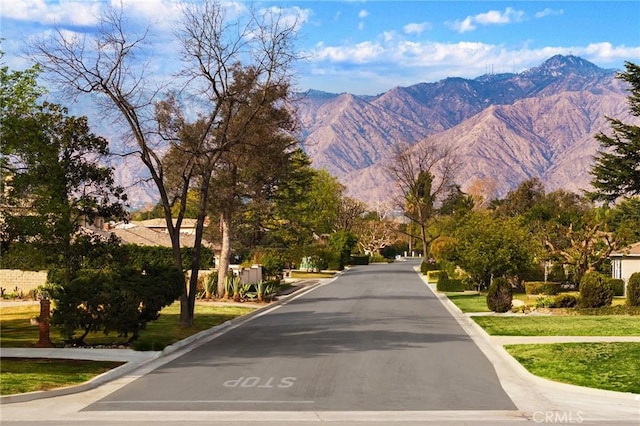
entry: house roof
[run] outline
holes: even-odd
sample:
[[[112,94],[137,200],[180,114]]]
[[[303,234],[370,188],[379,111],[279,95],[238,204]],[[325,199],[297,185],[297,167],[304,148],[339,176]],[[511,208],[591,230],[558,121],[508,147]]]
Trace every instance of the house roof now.
[[[631,245],[625,248],[618,251],[614,252],[611,253],[610,257],[640,257],[640,242]]]
[[[123,244],[133,244],[147,246],[154,246],[171,247],[171,240],[168,233],[155,231],[153,229],[133,223],[119,224],[108,230],[101,230],[94,228],[87,229],[90,231],[107,239],[111,235],[115,235],[121,240]],[[180,234],[181,246],[193,247],[195,242],[195,236],[188,234]],[[214,247],[211,243],[203,240],[203,245],[209,247]]]
[[[159,228],[166,229],[167,227],[166,220],[163,218],[156,218],[140,221],[133,221],[134,224],[138,224],[147,228]],[[185,229],[186,228],[195,228],[197,219],[185,218],[182,221],[181,228]],[[174,218],[173,222],[175,226],[176,221]]]

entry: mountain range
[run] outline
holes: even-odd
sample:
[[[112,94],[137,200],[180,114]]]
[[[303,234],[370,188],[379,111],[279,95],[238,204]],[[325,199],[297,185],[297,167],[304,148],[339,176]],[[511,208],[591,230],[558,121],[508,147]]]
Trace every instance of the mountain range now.
[[[449,78],[433,83],[421,83],[407,87],[397,87],[376,96],[357,96],[349,93],[335,94],[311,90],[301,95],[297,105],[301,131],[301,145],[313,161],[313,167],[323,168],[335,176],[346,186],[348,195],[374,205],[390,203],[398,190],[386,169],[400,146],[416,151],[432,145],[445,146],[455,153],[457,164],[455,181],[464,190],[476,190],[481,186],[489,198],[501,197],[527,179],[538,177],[549,191],[560,188],[577,192],[588,188],[593,157],[600,146],[594,136],[599,132],[610,133],[610,126],[606,118],[611,117],[627,122],[633,121],[627,105],[628,88],[625,82],[616,78],[617,70],[603,69],[579,57],[558,55],[550,58],[538,66],[520,73],[489,74],[473,79]]]

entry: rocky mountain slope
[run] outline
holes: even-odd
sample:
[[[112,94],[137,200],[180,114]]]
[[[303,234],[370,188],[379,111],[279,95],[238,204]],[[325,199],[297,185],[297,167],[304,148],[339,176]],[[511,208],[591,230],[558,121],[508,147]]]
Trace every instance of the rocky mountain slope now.
[[[310,91],[300,99],[298,113],[303,131],[303,147],[311,157],[316,168],[324,168],[336,176],[347,186],[349,194],[371,204],[388,203],[397,190],[385,170],[397,146],[407,145],[414,149],[421,149],[430,144],[449,146],[456,154],[459,166],[456,181],[464,190],[480,178],[495,182],[494,196],[502,196],[527,178],[539,177],[550,190],[561,188],[576,191],[587,188],[590,179],[589,172],[598,144],[593,136],[600,131],[609,132],[606,116],[631,121],[626,102],[626,87],[615,75],[615,70],[606,70],[575,56],[554,56],[539,66],[518,74],[485,75],[475,79],[449,78],[436,83],[422,83],[408,87],[397,87],[376,97],[359,97],[349,94],[332,94]]]

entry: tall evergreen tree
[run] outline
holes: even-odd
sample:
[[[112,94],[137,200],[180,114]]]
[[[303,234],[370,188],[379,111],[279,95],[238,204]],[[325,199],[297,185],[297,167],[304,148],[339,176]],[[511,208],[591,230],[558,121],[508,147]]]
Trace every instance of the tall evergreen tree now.
[[[592,184],[595,190],[589,193],[591,199],[612,202],[621,196],[630,195],[640,195],[640,126],[623,123],[620,119],[608,118],[612,128],[612,136],[607,135],[601,132],[595,136],[600,143],[603,150],[599,151],[595,158],[595,164],[591,172],[593,176]],[[625,80],[630,84],[628,101],[631,114],[636,117],[640,117],[640,66],[630,62],[625,62],[626,71],[619,74],[619,78]]]

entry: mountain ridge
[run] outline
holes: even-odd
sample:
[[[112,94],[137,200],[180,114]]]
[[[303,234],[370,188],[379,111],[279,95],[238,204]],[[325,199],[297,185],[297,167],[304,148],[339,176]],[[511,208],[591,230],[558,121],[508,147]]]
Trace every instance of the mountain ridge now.
[[[389,203],[392,197],[393,183],[384,169],[397,146],[406,145],[411,149],[433,143],[452,146],[463,164],[456,181],[464,190],[480,177],[497,180],[495,196],[500,197],[526,179],[534,177],[540,178],[549,190],[560,188],[579,191],[588,187],[590,165],[599,145],[593,136],[600,131],[608,132],[609,126],[606,116],[627,120],[633,120],[626,107],[626,85],[616,77],[616,70],[604,69],[579,57],[555,55],[538,66],[520,73],[488,74],[472,79],[450,77],[434,83],[420,83],[406,87],[397,87],[373,97],[362,97],[347,93],[339,94],[322,93],[322,101],[313,99],[316,92],[310,92],[305,102],[298,104],[298,116],[303,129],[303,147],[312,158],[314,167],[326,169],[346,185],[348,194],[370,204]],[[324,116],[318,120],[321,110]]]

